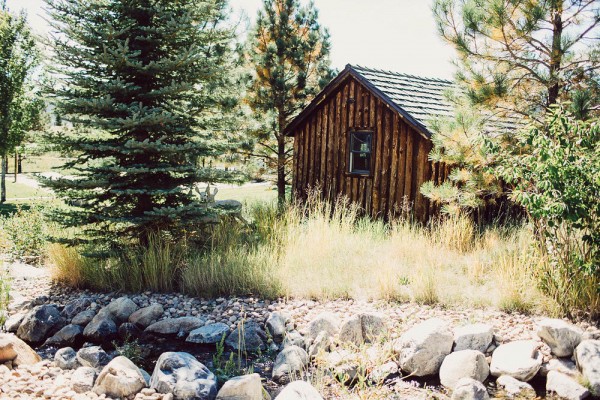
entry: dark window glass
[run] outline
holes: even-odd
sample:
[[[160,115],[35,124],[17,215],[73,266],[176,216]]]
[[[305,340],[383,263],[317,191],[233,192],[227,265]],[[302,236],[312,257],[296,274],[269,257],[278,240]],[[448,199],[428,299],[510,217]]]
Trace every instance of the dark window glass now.
[[[373,132],[350,132],[350,167],[349,169],[350,173],[363,174],[369,174],[371,170],[372,133]]]

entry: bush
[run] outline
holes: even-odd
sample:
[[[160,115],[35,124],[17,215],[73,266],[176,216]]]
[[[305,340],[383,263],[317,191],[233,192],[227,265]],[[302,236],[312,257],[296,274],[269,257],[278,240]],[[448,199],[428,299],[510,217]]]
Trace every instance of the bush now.
[[[25,209],[18,205],[16,212],[10,216],[0,217],[0,227],[4,233],[8,248],[7,250],[10,257],[15,260],[30,261],[34,261],[39,262],[44,254],[45,247],[48,236],[48,231],[44,212],[42,207],[37,206]]]
[[[0,326],[4,326],[3,325],[7,317],[7,310],[10,298],[9,294],[10,288],[10,283],[9,278],[6,273],[2,270],[0,270]]]

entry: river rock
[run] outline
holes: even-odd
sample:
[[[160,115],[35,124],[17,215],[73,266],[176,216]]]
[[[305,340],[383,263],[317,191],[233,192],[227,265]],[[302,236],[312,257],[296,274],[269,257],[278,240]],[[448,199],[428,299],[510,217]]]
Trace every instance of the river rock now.
[[[485,387],[482,383],[476,380],[469,378],[461,378],[457,383],[453,391],[452,395],[451,400],[488,400],[489,396]]]
[[[323,400],[323,398],[315,388],[309,383],[305,381],[299,380],[290,383],[283,389],[275,399],[276,400]]]
[[[85,338],[95,343],[105,343],[115,338],[118,332],[116,324],[108,312],[101,310],[87,325],[84,329],[83,334]]]
[[[77,393],[83,393],[91,391],[93,388],[97,373],[96,369],[92,367],[87,366],[83,366],[76,369],[73,374],[71,378],[71,385],[73,390]]]
[[[537,334],[550,348],[552,353],[558,357],[571,357],[574,350],[581,341],[583,331],[577,327],[560,319],[552,319],[546,318],[537,323]]]
[[[5,321],[4,326],[5,331],[11,333],[16,333],[23,320],[24,319],[26,314],[21,312],[22,313],[17,313],[12,315]]]
[[[543,363],[540,369],[540,375],[545,376],[551,371],[556,371],[574,378],[580,377],[580,374],[575,363],[567,359],[556,359],[552,358],[547,363]]]
[[[30,346],[13,334],[9,333],[0,333],[0,364],[8,362],[12,362],[13,367],[17,367],[23,365],[32,365],[42,360],[41,358]]]
[[[462,350],[457,352],[454,352],[445,357],[440,368],[439,374],[442,385],[449,389],[453,389],[459,380],[466,377],[474,379],[483,383],[489,374],[489,367],[484,354],[476,350]]]
[[[158,360],[151,378],[150,387],[154,389],[159,393],[172,393],[175,400],[186,400],[190,399],[199,400],[205,400],[213,399],[217,393],[217,380],[215,376],[208,368],[198,361],[190,354],[182,352],[166,352],[161,355]]]
[[[203,320],[195,317],[181,317],[177,318],[169,318],[161,320],[150,325],[143,332],[160,335],[176,335],[179,337],[186,337],[192,331],[204,325]]]
[[[455,329],[454,336],[454,347],[453,351],[472,350],[476,350],[485,354],[493,339],[494,332],[492,326],[485,324],[478,323],[464,326]]]
[[[308,352],[310,358],[316,357],[320,351],[326,352],[330,351],[331,346],[333,338],[325,331],[321,331],[313,341],[309,347]]]
[[[77,359],[82,366],[86,366],[96,368],[102,367],[109,363],[111,358],[100,346],[92,346],[81,348],[77,353]]]
[[[142,329],[146,328],[158,320],[164,313],[164,309],[162,305],[157,303],[155,303],[145,307],[141,308],[134,312],[129,316],[129,322],[134,323]]]
[[[297,346],[288,346],[279,353],[274,363],[272,373],[272,377],[275,381],[279,381],[293,374],[301,374],[304,369],[307,365],[309,360],[308,355],[305,350]]]
[[[54,333],[64,326],[65,320],[55,305],[39,305],[32,309],[24,318],[17,331],[17,336],[26,341],[32,343],[41,343],[45,338]]]
[[[142,388],[146,387],[146,382],[141,372],[137,366],[127,358],[123,356],[118,356],[112,360],[103,368],[98,377],[94,386],[93,391],[99,395],[103,394],[115,398],[126,398],[139,392]]]
[[[72,320],[76,315],[86,310],[91,304],[91,300],[87,297],[79,297],[72,300],[67,303],[64,307],[62,311],[62,315],[68,320]]]
[[[110,313],[117,322],[126,322],[133,313],[139,309],[136,303],[129,298],[124,296],[112,301],[106,307],[107,311]]]
[[[225,383],[219,391],[215,400],[270,400],[270,397],[263,388],[260,375],[255,373],[252,374],[235,377],[225,382]]]
[[[84,327],[95,317],[96,313],[95,311],[90,309],[91,310],[86,310],[79,313],[72,318],[71,323],[72,324],[79,325]]]
[[[190,332],[185,342],[204,344],[213,344],[218,343],[229,333],[230,329],[228,325],[223,323],[213,323],[196,329]]]
[[[394,344],[394,351],[399,357],[399,365],[402,370],[416,376],[424,376],[437,374],[444,359],[451,351],[454,340],[449,324],[442,320],[434,318],[416,325],[403,334]]]
[[[265,333],[261,328],[259,324],[253,321],[246,321],[243,326],[239,325],[228,335],[225,342],[229,347],[236,351],[240,350],[241,351],[254,352],[263,351],[267,348],[264,342],[267,338]]]
[[[78,344],[82,341],[83,337],[83,333],[84,329],[79,325],[69,324],[64,327],[52,336],[46,340],[45,345],[50,346],[61,346]]]
[[[546,392],[552,394],[556,394],[559,398],[567,400],[581,400],[590,396],[590,392],[584,387],[570,377],[559,372],[555,371],[550,371],[548,374],[546,384]]]
[[[70,370],[78,368],[80,364],[77,358],[77,352],[73,348],[69,347],[58,349],[54,357],[54,361],[57,366],[62,369]]]
[[[591,393],[595,396],[600,396],[600,340],[583,340],[577,347],[575,351],[575,357],[576,363],[583,376],[589,383]]]
[[[298,346],[304,349],[306,345],[304,337],[296,330],[293,330],[286,333],[282,344],[284,348],[285,347],[293,345]]]
[[[289,320],[289,316],[280,312],[271,312],[265,323],[265,327],[273,339],[274,342],[279,343],[283,341],[286,331],[286,325]]]
[[[318,315],[308,324],[307,329],[308,336],[311,341],[315,339],[319,334],[320,332],[325,331],[329,337],[332,337],[338,333],[340,328],[340,322],[337,316],[330,312],[323,312]]]
[[[530,384],[520,381],[510,376],[506,375],[502,375],[497,379],[496,384],[498,388],[502,390],[503,398],[512,399],[531,399],[536,397],[536,392]]]
[[[513,341],[500,346],[493,352],[490,368],[491,374],[497,377],[504,375],[508,375],[521,381],[527,382],[533,378],[540,369],[543,358],[542,354],[538,350],[538,344],[533,341]]]

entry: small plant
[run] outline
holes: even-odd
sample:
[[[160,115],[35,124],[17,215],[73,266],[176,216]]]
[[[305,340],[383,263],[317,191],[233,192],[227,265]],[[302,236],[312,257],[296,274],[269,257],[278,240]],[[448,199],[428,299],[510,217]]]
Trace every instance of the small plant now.
[[[137,339],[133,339],[128,335],[120,346],[119,343],[115,341],[112,342],[115,349],[119,355],[127,358],[135,364],[140,364],[143,360],[141,345],[139,343]]]
[[[7,310],[10,298],[9,294],[10,290],[10,282],[8,277],[3,270],[0,270],[0,326],[2,326],[7,318],[6,310]]]
[[[18,260],[39,262],[44,254],[44,251],[48,235],[46,221],[42,207],[33,207],[29,209],[25,209],[19,205],[15,213],[6,217],[0,217],[0,226],[5,235],[9,247],[8,250],[10,257],[15,260]]]
[[[224,334],[220,341],[216,343],[216,350],[212,357],[213,367],[213,372],[218,380],[219,384],[222,384],[233,377],[253,373],[253,365],[247,368],[243,368],[242,363],[241,350],[238,350],[238,353],[231,352],[227,358],[225,355],[225,348],[224,344],[226,336]]]

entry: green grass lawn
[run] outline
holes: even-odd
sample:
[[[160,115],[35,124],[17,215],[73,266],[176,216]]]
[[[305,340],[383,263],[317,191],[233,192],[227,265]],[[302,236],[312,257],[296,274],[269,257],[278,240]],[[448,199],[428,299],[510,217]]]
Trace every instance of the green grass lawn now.
[[[258,185],[256,186],[243,186],[231,188],[220,188],[218,194],[217,192],[216,200],[236,200],[244,203],[261,202],[268,202],[276,200],[277,196],[277,192],[273,185]]]
[[[50,192],[42,188],[35,188],[25,184],[20,183],[17,178],[17,183],[13,182],[13,176],[7,176],[6,187],[7,185],[7,201],[18,199],[27,199],[51,196]]]

